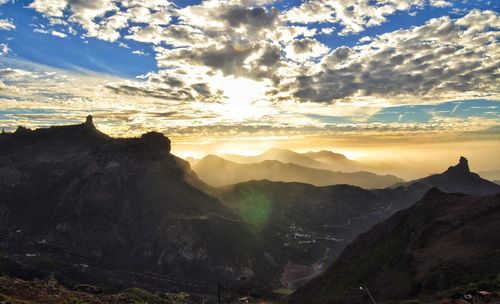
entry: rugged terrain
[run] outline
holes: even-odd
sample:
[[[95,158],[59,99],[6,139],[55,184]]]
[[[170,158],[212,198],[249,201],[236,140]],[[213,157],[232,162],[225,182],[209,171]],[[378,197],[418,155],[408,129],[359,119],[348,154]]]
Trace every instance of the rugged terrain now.
[[[162,133],[150,132],[136,138],[112,138],[98,131],[89,117],[83,124],[32,130],[20,127],[13,133],[0,134],[0,272],[25,279],[53,277],[70,286],[80,282],[95,283],[113,290],[131,286],[165,289],[176,287],[214,290],[217,282],[225,283],[235,290],[265,291],[283,286],[293,289],[323,272],[357,235],[417,201],[430,187],[437,186],[447,191],[459,188],[479,194],[496,193],[500,187],[471,173],[465,158],[440,175],[391,188],[368,190],[356,186],[340,185],[321,187],[299,183],[252,181],[219,188],[210,187],[201,181],[186,162],[170,154],[170,141]]]
[[[231,209],[248,221],[254,221],[261,231],[272,234],[281,241],[281,250],[298,252],[298,263],[289,262],[282,276],[283,285],[294,288],[320,273],[329,265],[358,234],[367,230],[374,225],[388,218],[397,211],[407,208],[417,201],[433,186],[437,186],[446,191],[458,188],[485,195],[500,192],[499,186],[481,178],[470,171],[466,159],[462,158],[457,165],[451,167],[441,174],[433,176],[423,182],[416,182],[391,188],[368,190],[348,185],[337,185],[325,187],[317,187],[307,184],[264,181],[252,181],[219,188],[215,194]]]
[[[500,283],[500,208],[500,193],[489,196],[472,196],[459,193],[447,194],[433,187],[420,201],[413,206],[397,213],[389,219],[357,237],[326,272],[296,291],[290,299],[288,303],[316,303],[364,303],[365,291],[360,290],[360,286],[367,288],[380,304],[389,301],[399,302],[410,299],[436,296],[457,287],[480,282],[486,283],[493,281]]]
[[[21,127],[15,132],[0,135],[0,225],[4,234],[15,239],[27,239],[38,244],[47,244],[92,259],[143,271],[149,271],[174,277],[208,282],[233,281],[244,278],[262,285],[272,282],[284,263],[262,237],[257,238],[235,215],[218,200],[197,189],[204,185],[189,168],[188,163],[170,154],[170,141],[160,133],[150,132],[138,138],[111,138],[96,130],[90,116],[84,124],[29,130]],[[28,258],[18,259],[19,254],[11,258],[25,267],[31,266]],[[24,272],[42,275],[54,270],[45,263],[42,271]],[[16,250],[40,250],[16,245]],[[36,258],[40,252],[27,252]],[[2,238],[2,245],[7,246],[9,241]],[[16,271],[6,266],[9,271]]]

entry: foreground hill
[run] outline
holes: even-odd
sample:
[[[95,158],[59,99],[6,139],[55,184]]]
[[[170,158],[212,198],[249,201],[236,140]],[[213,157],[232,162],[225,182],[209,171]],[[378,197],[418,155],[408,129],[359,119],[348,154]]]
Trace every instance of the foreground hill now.
[[[433,188],[416,205],[397,213],[389,219],[357,237],[327,271],[298,290],[291,297],[288,303],[313,304],[330,303],[365,303],[359,286],[367,287],[378,302],[399,301],[432,295],[456,287],[496,278],[500,272],[500,200],[500,194],[482,197],[459,194],[447,194]]]
[[[17,278],[13,278],[5,276],[0,276],[0,303],[13,304],[63,304],[74,303],[97,304],[121,304],[125,303],[144,304],[190,304],[199,303],[199,299],[193,299],[186,294],[170,294],[168,293],[154,294],[138,288],[132,288],[109,294],[100,292],[95,286],[89,285],[83,285],[77,286],[79,290],[75,290],[69,289],[59,284],[53,280],[37,280],[27,281]]]
[[[263,231],[274,234],[280,241],[281,250],[299,252],[300,257],[299,262],[289,263],[282,275],[282,283],[286,286],[295,288],[325,269],[358,234],[367,230],[374,225],[388,218],[396,212],[412,205],[422,197],[433,185],[432,180],[446,180],[454,187],[460,187],[466,191],[470,189],[485,195],[500,192],[500,186],[491,187],[490,182],[482,179],[476,179],[476,174],[463,167],[464,160],[442,173],[446,178],[438,175],[427,183],[414,183],[393,188],[367,190],[355,186],[343,185],[320,187],[306,184],[263,181],[251,181],[219,188],[217,195],[226,205],[244,218],[248,218],[249,211],[265,216],[265,221],[260,217],[258,223]],[[477,187],[471,189],[468,183],[471,178],[477,182]],[[459,174],[449,175],[449,170],[459,172]],[[439,183],[440,187],[451,189],[445,184]]]
[[[220,186],[238,183],[253,180],[261,180],[265,179],[273,181],[296,182],[306,183],[318,186],[322,186],[338,184],[348,184],[358,186],[365,188],[383,188],[404,181],[392,175],[379,175],[368,172],[357,172],[351,173],[337,172],[321,169],[317,169],[306,167],[293,163],[284,163],[277,160],[267,160],[256,163],[248,163],[242,164],[227,160],[213,155],[209,155],[193,164],[193,169],[203,181],[213,186]]]
[[[136,269],[164,274],[174,277],[201,280],[233,280],[243,276],[260,284],[270,281],[280,268],[279,258],[241,222],[220,201],[195,188],[204,185],[189,168],[188,163],[170,154],[170,141],[160,133],[150,132],[138,138],[111,138],[96,130],[90,116],[84,124],[30,130],[20,127],[16,132],[0,134],[0,228],[13,237],[35,240],[40,244],[48,244],[92,259]],[[55,271],[46,262],[42,269],[48,273]],[[9,241],[1,240],[0,245],[9,245]]]

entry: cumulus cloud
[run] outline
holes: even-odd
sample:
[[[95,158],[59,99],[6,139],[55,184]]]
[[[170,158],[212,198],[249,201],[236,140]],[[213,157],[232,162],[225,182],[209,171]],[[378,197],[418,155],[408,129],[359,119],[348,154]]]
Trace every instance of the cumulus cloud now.
[[[63,22],[65,17],[64,12],[67,10],[69,14],[67,21],[76,23],[82,26],[86,32],[85,36],[94,37],[108,41],[115,41],[121,37],[120,30],[127,28],[130,22],[141,23],[145,23],[155,25],[165,25],[170,23],[173,4],[168,1],[149,0],[147,1],[128,1],[124,2],[105,0],[88,1],[82,0],[35,0],[28,6],[49,18],[52,24]]]
[[[468,15],[456,20],[445,17],[430,20],[424,25],[381,35],[369,43],[354,47],[339,47],[323,58],[319,65],[310,69],[309,73],[297,77],[295,81],[282,86],[281,89],[290,92],[301,101],[328,102],[365,96],[382,97],[388,99],[438,99],[449,94],[485,94],[498,92],[498,78],[500,70],[500,60],[497,48],[500,26],[500,17],[493,11],[472,11]]]
[[[308,38],[301,39],[295,40],[291,43],[285,48],[286,55],[293,60],[300,62],[304,62],[312,58],[317,58],[321,56],[326,54],[329,50],[325,45],[314,39]]]
[[[424,0],[400,0],[378,1],[372,1],[356,0],[352,1],[344,0],[309,0],[297,7],[294,7],[287,11],[285,15],[286,20],[297,23],[313,23],[317,22],[322,23],[340,23],[343,27],[341,33],[345,34],[361,32],[366,28],[382,24],[387,21],[387,17],[394,14],[399,11],[407,11],[412,8],[424,5]]]
[[[10,20],[6,19],[0,19],[0,30],[4,30],[8,31],[13,30],[16,28],[14,23]]]

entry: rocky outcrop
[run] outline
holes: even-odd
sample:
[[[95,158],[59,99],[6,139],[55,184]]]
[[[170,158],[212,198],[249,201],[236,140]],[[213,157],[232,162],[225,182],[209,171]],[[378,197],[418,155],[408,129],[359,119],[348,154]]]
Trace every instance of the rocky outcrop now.
[[[147,144],[149,149],[152,154],[153,155],[159,157],[162,155],[165,155],[171,152],[171,144],[170,140],[161,133],[152,131],[144,134],[140,138]]]

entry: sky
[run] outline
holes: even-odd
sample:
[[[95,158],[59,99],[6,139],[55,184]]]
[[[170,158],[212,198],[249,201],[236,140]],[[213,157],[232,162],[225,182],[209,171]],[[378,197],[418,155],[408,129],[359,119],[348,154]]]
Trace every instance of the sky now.
[[[173,151],[182,156],[201,157],[208,153],[230,153],[255,154],[273,146],[303,151],[326,149],[344,153],[351,158],[409,159],[425,161],[435,153],[435,169],[461,154],[472,155],[481,170],[500,170],[499,76],[500,68],[500,21],[498,1],[390,0],[292,0],[215,0],[195,1],[136,0],[122,1],[96,0],[0,0],[0,127],[12,132],[19,124],[32,128],[81,122],[90,113],[101,130],[114,136],[136,136],[148,130],[162,131],[173,140]]]

